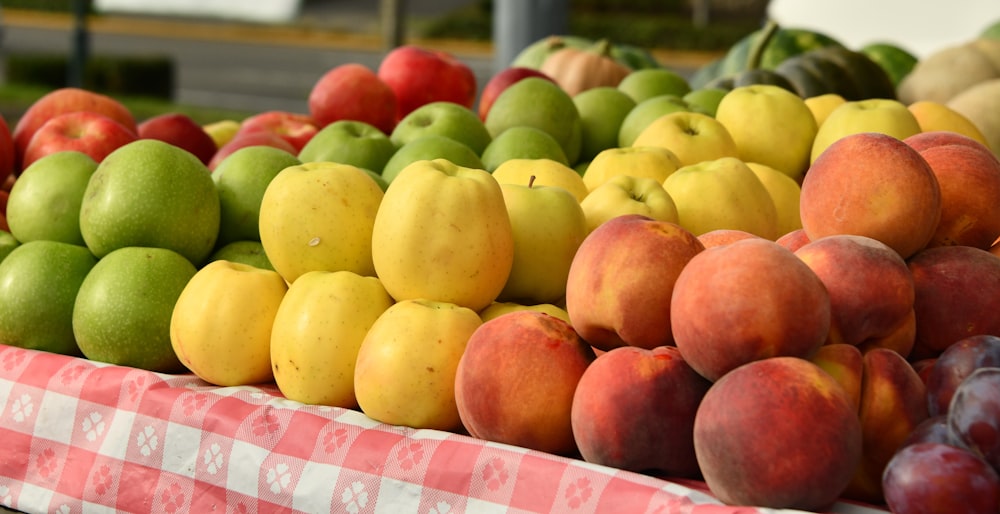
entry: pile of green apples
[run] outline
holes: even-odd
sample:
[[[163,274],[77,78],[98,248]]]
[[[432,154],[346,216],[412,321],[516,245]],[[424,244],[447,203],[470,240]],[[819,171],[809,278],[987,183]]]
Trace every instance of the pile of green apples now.
[[[726,90],[692,88],[682,76],[664,67],[644,67],[574,94],[540,69],[515,66],[497,72],[477,96],[474,76],[463,62],[442,52],[407,45],[388,53],[377,71],[353,63],[335,67],[318,79],[309,97],[310,113],[272,112],[200,126],[177,113],[135,122],[115,99],[71,87],[51,92],[0,135],[0,155],[10,156],[5,233],[0,234],[0,343],[166,373],[190,373],[215,386],[274,384],[290,401],[359,410],[380,423],[456,432],[637,472],[703,480],[725,504],[822,510],[841,497],[882,504],[882,471],[905,437],[928,416],[923,370],[951,345],[973,333],[1000,334],[1000,249],[1000,161],[973,123],[944,104],[879,98],[850,101],[833,94],[808,99],[764,83]]]

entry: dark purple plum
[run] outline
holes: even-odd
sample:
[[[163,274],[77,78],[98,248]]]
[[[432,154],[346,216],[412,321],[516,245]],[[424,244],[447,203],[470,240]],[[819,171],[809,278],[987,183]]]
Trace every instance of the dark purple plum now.
[[[908,445],[896,452],[884,470],[882,482],[886,504],[894,514],[925,514],[959,512],[966,514],[996,514],[1000,509],[1000,477],[990,465],[972,452],[948,444],[929,442]]]
[[[973,372],[958,386],[952,398],[948,413],[948,426],[951,437],[979,455],[996,470],[1000,470],[1000,367],[983,367]]]
[[[1000,337],[992,335],[975,335],[957,341],[944,350],[937,358],[927,376],[928,408],[930,416],[946,414],[952,397],[956,388],[966,377],[978,368],[1000,366]]]

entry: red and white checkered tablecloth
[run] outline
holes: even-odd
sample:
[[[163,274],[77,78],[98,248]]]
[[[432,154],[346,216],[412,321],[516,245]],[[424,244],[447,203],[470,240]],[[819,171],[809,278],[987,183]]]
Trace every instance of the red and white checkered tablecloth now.
[[[724,506],[708,494],[703,484],[670,481],[441,431],[412,429],[377,423],[358,411],[303,404],[284,399],[274,385],[255,387],[215,387],[191,375],[168,375],[0,345],[0,505],[28,512],[235,513],[514,513],[524,512],[736,514],[790,512]],[[847,503],[838,503],[835,511],[854,514],[884,512]]]

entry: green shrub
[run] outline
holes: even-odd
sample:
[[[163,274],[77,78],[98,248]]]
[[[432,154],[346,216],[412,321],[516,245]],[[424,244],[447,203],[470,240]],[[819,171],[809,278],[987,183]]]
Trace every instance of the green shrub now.
[[[87,61],[83,71],[83,80],[82,87],[111,95],[145,96],[172,100],[173,95],[175,71],[172,58],[160,56],[94,56]],[[69,85],[68,75],[68,61],[66,56],[57,54],[9,54],[6,59],[6,80],[11,83],[40,86],[54,89]]]

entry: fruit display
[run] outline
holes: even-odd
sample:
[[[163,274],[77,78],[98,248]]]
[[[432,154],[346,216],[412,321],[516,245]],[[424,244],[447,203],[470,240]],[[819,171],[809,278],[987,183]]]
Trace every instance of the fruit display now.
[[[388,51],[377,70],[347,63],[324,72],[308,96],[309,113],[269,111],[200,126],[180,114],[136,120],[117,99],[69,87],[42,96],[14,125],[0,124],[0,173],[9,173],[0,236],[0,344],[194,380],[228,393],[269,386],[281,398],[267,408],[295,405],[339,409],[404,434],[446,433],[648,477],[690,481],[725,507],[825,512],[842,499],[867,509],[906,514],[975,497],[969,512],[996,512],[1000,501],[1000,317],[1000,124],[970,112],[1000,98],[1000,89],[965,104],[961,97],[1000,79],[999,55],[980,42],[961,59],[980,73],[927,78],[940,58],[917,59],[887,42],[852,50],[819,33],[769,24],[690,79],[656,62],[642,49],[562,35],[539,40],[483,85],[455,55],[411,44]],[[252,436],[269,434],[270,413]]]

